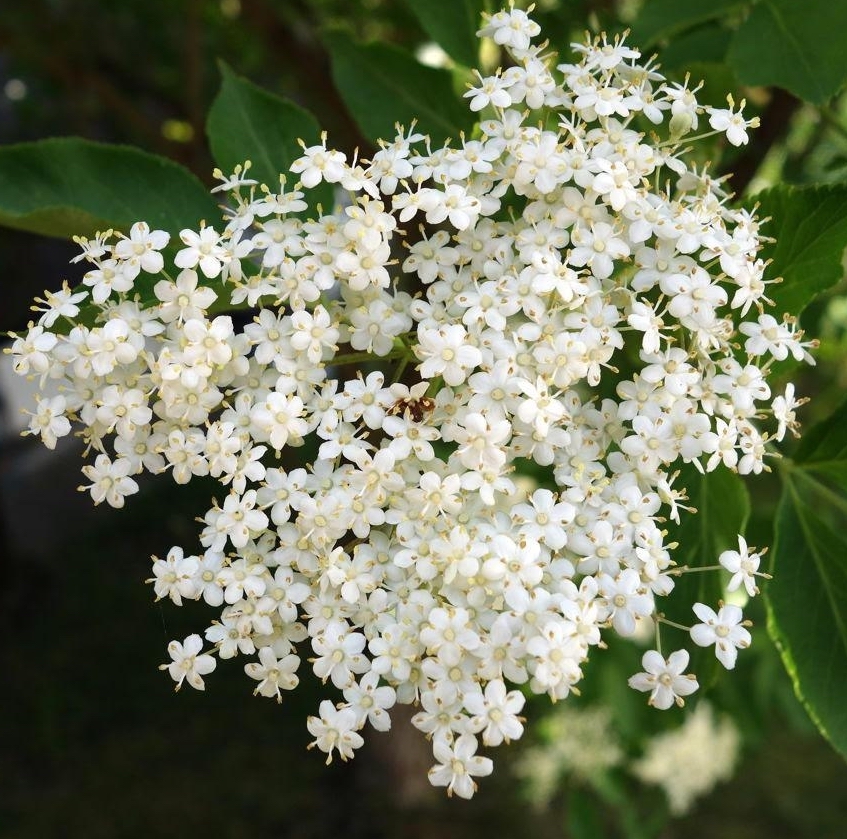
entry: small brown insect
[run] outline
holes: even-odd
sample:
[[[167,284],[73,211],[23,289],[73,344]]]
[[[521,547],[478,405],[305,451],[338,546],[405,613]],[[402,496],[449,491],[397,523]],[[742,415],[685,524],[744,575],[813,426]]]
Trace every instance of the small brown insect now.
[[[421,422],[426,414],[432,411],[435,407],[435,400],[427,396],[423,396],[418,398],[408,397],[397,400],[388,410],[388,414],[393,415],[400,415],[407,416],[417,423]]]

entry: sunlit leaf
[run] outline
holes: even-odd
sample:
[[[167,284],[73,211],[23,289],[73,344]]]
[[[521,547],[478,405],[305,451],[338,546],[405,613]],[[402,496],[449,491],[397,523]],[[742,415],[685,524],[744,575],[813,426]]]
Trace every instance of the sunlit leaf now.
[[[152,226],[173,232],[185,227],[196,227],[202,219],[214,220],[220,214],[216,202],[199,180],[176,162],[129,147],[103,144],[77,138],[56,138],[0,148],[0,225],[56,237],[85,236],[110,228],[126,231],[135,221],[144,220]]]

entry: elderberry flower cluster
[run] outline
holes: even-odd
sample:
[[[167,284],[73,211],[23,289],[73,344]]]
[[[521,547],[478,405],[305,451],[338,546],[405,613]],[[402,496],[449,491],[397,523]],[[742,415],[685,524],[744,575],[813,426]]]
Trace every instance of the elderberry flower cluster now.
[[[480,131],[437,148],[415,129],[401,130],[366,162],[320,144],[307,147],[273,188],[249,180],[247,166],[220,180],[228,199],[221,224],[181,231],[171,271],[162,257],[170,236],[139,221],[126,235],[110,231],[82,244],[88,268],[81,288],[48,295],[40,318],[12,346],[16,372],[59,384],[57,396],[40,399],[28,429],[51,448],[76,425],[94,461],[83,468],[93,500],[121,508],[142,472],[169,473],[178,484],[209,475],[223,488],[202,520],[198,549],[172,548],[153,562],[151,582],[157,599],[202,600],[215,611],[203,633],[168,645],[170,676],[200,690],[218,660],[242,657],[257,694],[280,701],[306,667],[332,688],[307,726],[318,749],[347,760],[361,744],[364,725],[385,731],[395,702],[416,706],[412,723],[433,742],[432,783],[467,798],[493,766],[478,750],[520,738],[527,692],[562,699],[577,689],[590,653],[610,631],[626,638],[660,617],[659,599],[673,594],[675,567],[663,522],[677,518],[686,493],[673,481],[681,464],[748,474],[765,470],[766,445],[796,428],[793,388],[774,398],[766,376],[776,360],[810,358],[793,318],[770,315],[757,218],[731,206],[719,180],[687,163],[683,154],[702,122],[738,145],[752,124],[739,110],[702,107],[688,84],[671,83],[621,39],[599,38],[575,45],[576,62],[558,64],[526,12],[512,8],[487,17],[481,32],[510,53],[509,68],[478,79],[467,95]],[[660,709],[678,704],[697,687],[684,649],[664,657],[652,649],[631,684]],[[751,638],[737,606],[695,604],[694,644],[712,647],[728,669]],[[759,560],[743,542],[720,562],[753,595]],[[340,201],[333,213],[316,209],[309,190],[331,183]],[[514,480],[529,465],[539,481],[533,490]]]

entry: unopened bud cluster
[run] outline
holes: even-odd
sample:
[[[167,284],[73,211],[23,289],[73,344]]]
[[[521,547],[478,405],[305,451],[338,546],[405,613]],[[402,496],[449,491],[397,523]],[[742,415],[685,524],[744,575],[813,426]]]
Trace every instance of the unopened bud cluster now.
[[[29,427],[50,448],[76,424],[93,458],[83,469],[93,501],[121,508],[141,472],[169,473],[178,484],[211,475],[223,488],[202,521],[198,545],[154,558],[151,581],[157,598],[204,600],[215,612],[204,632],[169,644],[171,677],[201,690],[217,659],[241,658],[257,694],[280,700],[307,667],[332,687],[307,725],[319,750],[347,759],[361,743],[365,724],[386,731],[394,703],[414,704],[413,724],[433,742],[432,783],[469,798],[493,764],[478,749],[521,737],[526,692],[562,699],[577,688],[590,651],[609,632],[632,637],[641,623],[658,621],[660,598],[673,594],[675,567],[663,522],[678,518],[685,489],[673,483],[680,464],[758,474],[765,466],[766,444],[795,428],[793,388],[774,398],[766,376],[774,361],[809,358],[793,320],[769,314],[758,224],[752,213],[732,208],[719,181],[687,163],[682,152],[701,130],[743,144],[749,124],[739,110],[702,107],[688,84],[669,83],[622,40],[601,38],[576,45],[577,62],[557,65],[526,12],[510,8],[489,17],[479,35],[492,38],[512,56],[509,68],[478,80],[468,93],[470,108],[484,118],[474,136],[433,149],[428,137],[403,129],[368,161],[352,161],[323,143],[305,149],[275,190],[250,181],[246,166],[222,182],[229,197],[222,225],[180,231],[174,271],[166,271],[162,253],[170,237],[140,221],[125,235],[108,233],[81,244],[89,269],[81,289],[48,295],[40,319],[12,346],[17,372],[55,381],[59,395],[40,400]],[[698,687],[683,648],[666,658],[652,649],[631,684],[659,708],[669,708]],[[751,638],[737,606],[692,604],[698,619],[689,636],[730,668]],[[759,558],[742,542],[719,558],[735,587],[754,595]],[[331,183],[343,205],[333,213],[312,212],[309,189]],[[224,312],[249,308],[256,314],[242,329]],[[517,478],[530,462],[539,482],[529,489]],[[142,300],[137,280],[146,275],[153,296]]]

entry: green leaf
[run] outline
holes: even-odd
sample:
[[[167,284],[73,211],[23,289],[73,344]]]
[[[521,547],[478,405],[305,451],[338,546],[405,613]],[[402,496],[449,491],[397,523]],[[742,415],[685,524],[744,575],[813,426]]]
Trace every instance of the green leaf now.
[[[837,93],[847,79],[847,63],[844,59],[844,33],[847,28],[847,3],[827,0],[763,0],[754,6],[749,16],[736,33],[728,57],[742,83],[750,85],[773,85],[785,88],[799,97],[814,104],[823,104]]]
[[[406,0],[406,4],[416,17],[429,37],[440,46],[455,61],[468,67],[476,67],[478,58],[479,40],[475,34],[482,27],[482,14],[486,5],[485,0]]]
[[[222,86],[208,114],[206,129],[215,162],[225,174],[230,174],[235,166],[249,159],[252,165],[248,176],[268,185],[274,191],[278,189],[280,173],[288,173],[291,163],[302,155],[301,138],[308,146],[320,142],[320,130],[317,121],[309,112],[237,75],[221,61]],[[331,185],[324,185],[316,191],[310,191],[309,196],[329,209],[333,202]],[[289,175],[289,186],[293,186],[296,178]]]
[[[692,63],[703,64],[725,64],[725,59],[732,33],[728,30],[716,24],[707,24],[673,38],[660,53],[659,58],[663,71],[670,71],[678,68],[687,69]],[[699,74],[695,71],[691,75],[699,80]]]
[[[804,464],[808,468],[820,468],[824,463],[832,461],[838,462],[847,461],[847,437],[843,424],[845,420],[845,405],[833,413],[830,417],[805,432],[794,459]]]
[[[726,95],[727,90],[738,90],[738,81],[732,70],[723,60],[715,61],[695,61],[692,56],[685,68],[692,78],[703,82],[703,87],[697,94],[698,101],[701,105],[722,108],[727,106]],[[713,159],[714,147],[707,159]],[[721,142],[716,138],[712,138],[716,144]]]
[[[785,482],[776,522],[776,534],[771,570],[773,577],[765,589],[768,612],[768,627],[794,685],[795,691],[819,729],[842,754],[847,758],[847,704],[843,699],[847,682],[847,531],[844,526],[847,516],[847,406],[846,402],[829,420],[812,430],[797,454],[795,462],[784,469]]]
[[[768,273],[772,277],[783,277],[783,282],[768,287],[768,295],[776,305],[777,314],[788,313],[798,315],[819,294],[837,283],[844,274],[842,259],[847,242],[847,184],[799,188],[783,185],[758,193],[759,217],[772,219],[763,228],[763,232],[777,241],[765,245],[761,253],[762,258],[772,260]]]
[[[782,277],[784,282],[769,286],[767,295],[775,301],[777,314],[787,313],[798,315],[818,294],[834,285],[843,277],[842,259],[847,242],[847,185],[818,186],[802,188],[780,185],[756,195],[760,204],[759,217],[772,217],[762,231],[777,241],[766,245],[761,254],[762,258],[773,260],[767,274],[772,277]]]
[[[185,227],[196,227],[203,218],[212,222],[221,214],[217,203],[198,179],[176,162],[129,147],[97,143],[79,138],[56,138],[0,148],[0,225],[55,237],[89,236],[100,230],[111,228],[126,231],[135,221],[144,220],[153,228],[176,232]]]
[[[687,488],[689,500],[685,503],[698,511],[694,514],[682,511],[680,526],[669,521],[668,540],[678,542],[680,547],[670,553],[677,565],[698,568],[716,565],[721,552],[738,547],[738,535],[743,534],[750,511],[749,497],[745,485],[738,475],[722,467],[703,475],[688,463],[673,485]],[[659,602],[658,607],[669,618],[688,626],[693,622],[692,604],[699,601],[715,609],[723,593],[722,577],[718,570],[683,574],[676,578],[675,588],[666,601]],[[714,669],[705,662],[714,662],[714,653],[711,649],[699,651],[695,649],[692,653],[692,670],[701,675],[704,669]],[[680,645],[670,645],[667,649],[675,649]]]
[[[639,48],[644,49],[702,23],[712,20],[724,18],[730,10],[746,5],[746,0],[684,0],[648,0],[641,9],[633,25],[629,42]]]
[[[451,74],[447,71],[423,66],[408,53],[391,45],[374,43],[365,45],[354,42],[346,33],[336,30],[325,34],[325,41],[330,51],[334,81],[352,115],[366,137],[374,141],[380,138],[391,140],[396,135],[395,122],[407,127],[416,119],[419,129],[430,136],[434,145],[439,146],[448,138],[458,139],[460,132],[470,133],[474,120],[473,114],[453,91]]]

